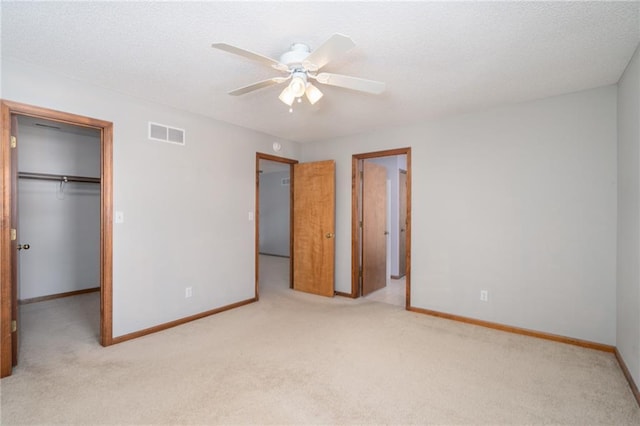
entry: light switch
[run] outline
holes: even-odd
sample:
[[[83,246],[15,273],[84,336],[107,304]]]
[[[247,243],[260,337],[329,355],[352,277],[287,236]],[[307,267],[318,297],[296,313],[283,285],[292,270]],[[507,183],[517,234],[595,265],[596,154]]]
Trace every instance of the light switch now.
[[[254,217],[253,212],[251,211],[249,212],[248,213],[248,219],[249,221],[253,221]]]
[[[115,223],[123,223],[124,221],[124,213],[121,211],[116,211],[115,214]]]

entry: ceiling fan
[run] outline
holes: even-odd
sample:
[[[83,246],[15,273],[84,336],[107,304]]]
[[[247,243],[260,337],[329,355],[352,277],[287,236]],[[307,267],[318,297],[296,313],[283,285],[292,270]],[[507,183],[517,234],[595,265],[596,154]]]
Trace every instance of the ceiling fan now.
[[[381,94],[385,89],[385,83],[351,76],[322,72],[318,73],[319,70],[331,61],[353,48],[355,44],[350,37],[340,34],[335,34],[313,51],[304,43],[295,43],[291,45],[290,50],[282,54],[279,61],[241,48],[224,43],[213,43],[212,47],[247,58],[271,67],[287,75],[272,78],[254,83],[228,92],[231,95],[237,96],[268,87],[289,82],[279,95],[279,100],[291,107],[296,98],[300,103],[304,94],[310,103],[314,104],[324,95],[310,80],[323,84],[374,94]]]

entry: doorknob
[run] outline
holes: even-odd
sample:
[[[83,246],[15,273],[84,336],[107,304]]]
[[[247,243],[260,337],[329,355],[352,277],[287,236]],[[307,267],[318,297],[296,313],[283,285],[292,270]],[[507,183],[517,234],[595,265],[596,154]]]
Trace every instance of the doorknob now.
[[[326,236],[327,239],[333,238],[334,236],[334,234],[332,233],[327,233]]]
[[[23,249],[28,250],[30,249],[30,245],[28,244],[18,244],[17,247],[18,250],[22,250]]]

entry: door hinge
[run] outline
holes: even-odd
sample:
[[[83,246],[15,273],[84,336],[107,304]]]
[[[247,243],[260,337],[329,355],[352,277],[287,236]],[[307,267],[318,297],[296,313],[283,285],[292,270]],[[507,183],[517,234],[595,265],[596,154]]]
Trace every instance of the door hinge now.
[[[12,228],[10,231],[10,239],[11,241],[15,241],[17,238],[17,230]]]
[[[359,227],[362,228],[363,224],[363,222],[361,221],[359,221]]]
[[[11,323],[11,332],[16,332],[17,330],[17,322],[16,320],[12,320]]]
[[[363,171],[359,171],[360,180],[361,179],[363,179]]]
[[[17,144],[17,140],[16,136],[11,136],[10,139],[10,147],[12,148],[16,148]]]

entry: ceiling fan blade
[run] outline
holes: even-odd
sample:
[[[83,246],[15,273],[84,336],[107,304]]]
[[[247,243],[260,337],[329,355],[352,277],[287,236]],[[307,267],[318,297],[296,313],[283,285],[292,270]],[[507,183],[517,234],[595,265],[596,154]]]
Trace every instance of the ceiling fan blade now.
[[[382,82],[370,80],[349,76],[330,73],[321,73],[314,77],[319,83],[340,87],[373,94],[380,94],[385,90],[386,84]]]
[[[224,43],[213,43],[211,46],[214,48],[218,49],[241,56],[261,63],[272,67],[278,70],[285,71],[289,70],[287,66],[271,58],[234,46]]]
[[[286,81],[291,77],[276,77],[254,83],[250,85],[239,88],[228,92],[228,94],[236,96],[241,95],[257,90],[279,84]]]
[[[355,46],[355,44],[350,37],[337,33],[332,36],[320,46],[312,52],[304,59],[303,64],[309,71],[315,71],[321,68],[331,61],[347,52]]]

